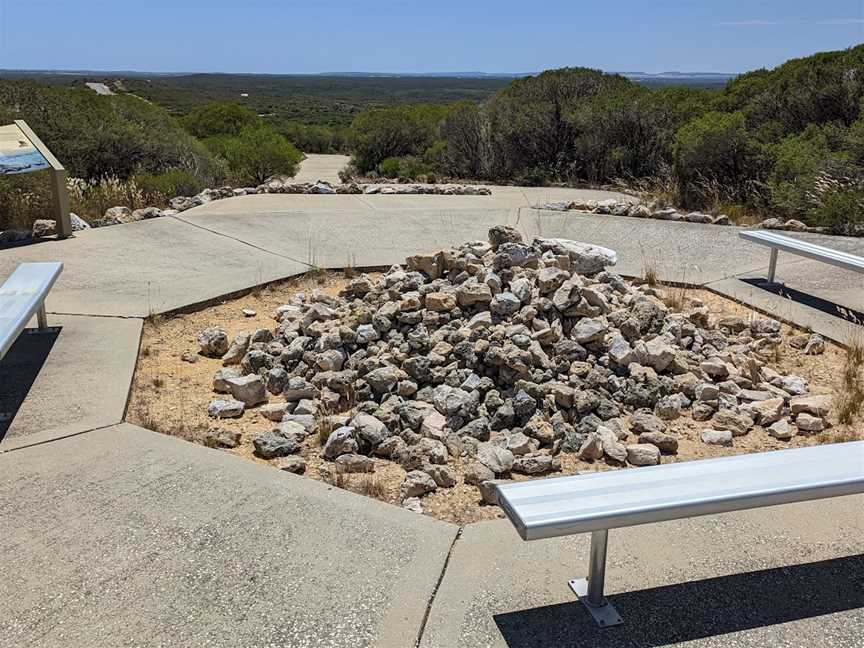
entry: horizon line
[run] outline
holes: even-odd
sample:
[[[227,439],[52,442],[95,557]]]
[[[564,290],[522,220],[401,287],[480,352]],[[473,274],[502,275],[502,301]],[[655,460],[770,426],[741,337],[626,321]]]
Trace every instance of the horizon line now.
[[[52,68],[0,68],[0,73],[9,72],[31,72],[64,74],[68,75],[81,74],[95,74],[118,75],[122,74],[172,76],[205,75],[264,76],[423,76],[456,77],[468,75],[498,77],[520,77],[536,75],[545,71],[570,67],[586,67],[586,69],[596,69],[609,74],[654,76],[685,75],[737,76],[743,72],[714,71],[698,70],[694,71],[666,70],[659,72],[648,72],[636,70],[611,70],[586,66],[563,66],[546,68],[542,70],[517,72],[493,72],[478,70],[428,71],[424,72],[408,71],[371,71],[355,70],[308,72],[241,72],[192,70],[170,71],[123,69]]]

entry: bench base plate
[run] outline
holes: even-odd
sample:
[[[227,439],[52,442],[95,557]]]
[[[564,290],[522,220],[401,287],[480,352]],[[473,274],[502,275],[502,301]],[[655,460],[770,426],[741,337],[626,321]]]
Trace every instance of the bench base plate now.
[[[612,604],[604,598],[604,604],[600,606],[591,605],[588,601],[588,582],[586,578],[582,578],[569,581],[569,585],[580,601],[591,615],[598,626],[602,628],[619,625],[623,623],[623,619]]]

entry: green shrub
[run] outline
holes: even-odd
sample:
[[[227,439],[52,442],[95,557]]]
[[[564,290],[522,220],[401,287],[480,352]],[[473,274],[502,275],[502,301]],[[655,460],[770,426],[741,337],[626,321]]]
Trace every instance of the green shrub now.
[[[400,177],[401,163],[400,158],[396,157],[390,157],[383,160],[379,163],[377,168],[380,175],[386,178],[393,179]]]
[[[193,110],[181,119],[182,125],[195,137],[203,139],[225,135],[238,135],[244,128],[258,124],[261,120],[257,114],[248,108],[235,103],[221,102],[212,102]]]
[[[761,149],[746,128],[746,121],[742,113],[730,113],[710,112],[689,121],[676,132],[674,144],[675,170],[680,182],[682,198],[687,205],[709,206],[718,200],[745,201],[751,198],[752,182],[758,182],[762,174]]]
[[[92,179],[111,177],[126,179],[139,172],[157,173],[169,169],[183,169],[199,177],[206,183],[218,183],[226,168],[203,145],[187,132],[163,109],[131,95],[100,96],[87,89],[47,86],[33,82],[0,80],[0,110],[7,118],[24,119],[34,130],[70,172],[71,176]]]
[[[772,206],[785,216],[794,217],[802,217],[807,210],[807,193],[813,190],[817,176],[832,161],[839,161],[846,156],[839,151],[845,140],[846,129],[836,124],[817,125],[812,123],[804,132],[787,136],[770,148],[773,163],[768,178],[768,184]]]
[[[376,169],[387,158],[410,156],[421,156],[434,142],[437,136],[439,126],[449,109],[445,106],[413,105],[367,111],[359,114],[352,123],[349,135],[353,152],[352,162],[362,174]]]
[[[296,174],[298,166],[304,156],[281,135],[272,130],[269,126],[263,124],[244,128],[237,136],[227,136],[211,138],[206,141],[212,150],[227,161],[231,182],[238,186],[261,184],[274,175],[292,176]]]
[[[201,192],[206,187],[198,177],[186,171],[176,169],[156,174],[146,173],[137,174],[131,178],[144,195],[151,206],[162,205],[175,196],[193,196]]]
[[[306,153],[315,153],[332,154],[349,152],[347,129],[320,125],[311,125],[277,119],[272,121],[268,119],[267,121],[274,129],[285,137],[300,150]]]
[[[859,176],[841,175],[841,172],[835,170],[833,174],[829,172],[822,173],[817,177],[813,189],[808,195],[811,205],[807,220],[808,224],[825,227],[833,234],[846,235],[861,235],[864,231],[864,174]]]

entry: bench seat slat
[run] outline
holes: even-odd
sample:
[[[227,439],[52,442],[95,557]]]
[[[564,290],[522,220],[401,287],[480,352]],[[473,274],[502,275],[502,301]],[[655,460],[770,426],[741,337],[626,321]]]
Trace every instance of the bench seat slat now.
[[[859,272],[864,272],[864,258],[853,254],[822,246],[806,241],[785,236],[771,232],[763,231],[741,231],[738,235],[744,239],[779,250],[788,252]]]
[[[59,262],[48,262],[46,263],[27,263],[19,265],[9,278],[0,287],[0,359],[4,356],[42,304],[63,268],[63,264]]]
[[[531,540],[764,506],[864,492],[864,442],[852,442],[671,464],[643,468],[601,472],[583,475],[507,483],[497,486],[497,500],[524,540]]]

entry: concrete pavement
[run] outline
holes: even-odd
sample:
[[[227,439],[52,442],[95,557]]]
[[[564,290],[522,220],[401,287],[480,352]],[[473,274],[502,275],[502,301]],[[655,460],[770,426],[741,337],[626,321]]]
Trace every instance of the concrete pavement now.
[[[429,602],[457,531],[455,526],[221,452],[126,424],[0,455],[0,553],[3,557],[3,576],[0,580],[0,646],[166,646],[407,647],[415,645]]]
[[[142,323],[139,319],[53,315],[48,319],[52,329],[48,334],[32,330],[16,341],[10,352],[0,363],[0,381],[7,386],[0,395],[0,412],[17,413],[5,434],[0,433],[0,450],[4,451],[114,424],[123,419],[138,352]]]
[[[700,284],[841,339],[855,332],[812,303],[802,305],[738,279],[765,276],[767,250],[740,240],[734,228],[535,210],[532,206],[550,200],[603,197],[602,192],[495,187],[493,196],[252,196],[215,202],[173,217],[79,233],[72,239],[0,250],[0,278],[24,261],[61,260],[67,267],[46,302],[57,332],[24,337],[0,366],[0,406],[24,399],[0,446],[0,519],[8,531],[0,535],[5,577],[0,580],[0,646],[207,645],[362,646],[442,648],[484,646],[855,646],[862,635],[862,497],[656,525],[612,533],[608,586],[629,624],[599,635],[571,597],[565,580],[584,572],[588,537],[523,544],[507,522],[489,522],[458,529],[378,502],[130,425],[121,426],[144,316],[189,306],[316,267],[390,265],[410,254],[484,237],[491,224],[512,224],[527,235],[562,236],[618,249],[620,273],[637,276],[652,266],[664,280]],[[856,276],[839,276],[834,268],[781,254],[777,277],[794,289],[864,311]],[[864,254],[860,239],[806,237],[814,241]]]
[[[610,531],[605,590],[626,624],[600,631],[569,589],[568,580],[586,575],[590,539],[588,535],[523,543],[508,521],[482,522],[465,527],[454,547],[426,625],[420,648],[548,648],[553,646],[618,648],[666,646],[711,647],[861,647],[864,634],[864,558],[861,540],[864,531],[863,496],[844,498],[661,523]]]
[[[325,181],[334,184],[341,183],[337,173],[349,163],[351,157],[344,155],[312,154],[307,154],[301,165],[299,170],[293,179],[294,182],[301,183],[309,182],[313,183],[319,180]]]

